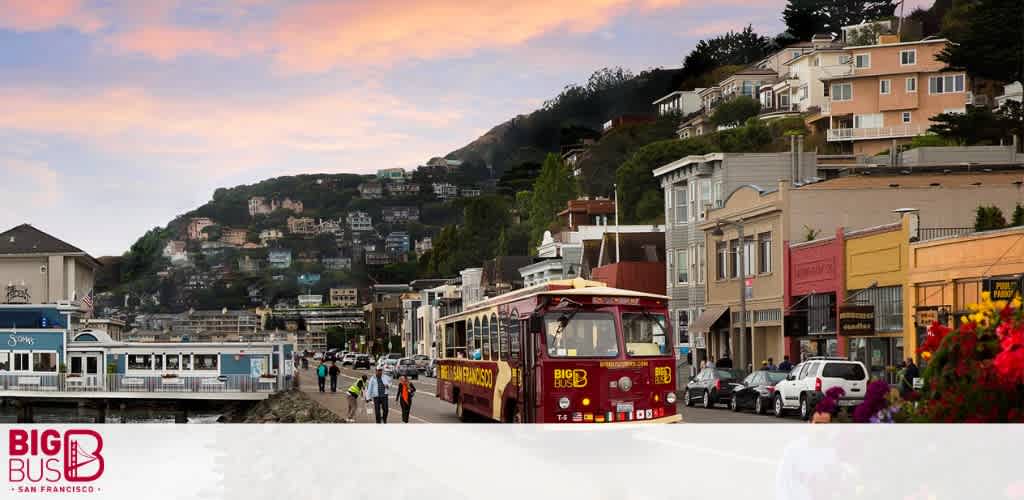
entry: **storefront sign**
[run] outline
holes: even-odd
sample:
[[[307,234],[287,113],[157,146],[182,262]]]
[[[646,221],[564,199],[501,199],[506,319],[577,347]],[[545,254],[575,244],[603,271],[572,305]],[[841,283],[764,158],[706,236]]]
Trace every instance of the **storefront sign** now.
[[[1012,277],[1010,278],[993,278],[985,280],[984,285],[984,290],[990,292],[992,301],[1010,301],[1017,295],[1021,293],[1021,283],[1022,279],[1019,277]]]
[[[917,313],[916,323],[919,325],[930,325],[935,322],[939,321],[939,311],[936,309],[932,309],[928,310],[918,310]]]
[[[875,334],[875,315],[874,306],[843,306],[839,307],[839,334],[847,336],[869,336]]]

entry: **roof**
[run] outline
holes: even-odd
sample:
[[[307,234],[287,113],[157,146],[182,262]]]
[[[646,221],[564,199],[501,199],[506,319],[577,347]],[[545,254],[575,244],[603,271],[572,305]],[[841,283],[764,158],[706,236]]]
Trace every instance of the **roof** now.
[[[933,38],[929,39],[914,41],[881,44],[866,45],[856,46],[846,46],[845,48],[849,50],[858,49],[880,48],[915,45],[920,45],[937,43],[950,44],[950,40],[943,38]]]
[[[905,189],[944,188],[966,188],[979,186],[1010,185],[1020,182],[1024,184],[1024,170],[1007,172],[930,174],[892,175],[853,175],[805,185],[793,189],[804,190],[833,190],[890,187]]]
[[[666,95],[652,102],[653,105],[657,105],[660,103],[685,93],[681,90],[677,90]]]
[[[50,235],[28,224],[23,224],[0,234],[0,255],[59,254],[84,256],[100,266],[100,262],[84,251],[68,243]]]

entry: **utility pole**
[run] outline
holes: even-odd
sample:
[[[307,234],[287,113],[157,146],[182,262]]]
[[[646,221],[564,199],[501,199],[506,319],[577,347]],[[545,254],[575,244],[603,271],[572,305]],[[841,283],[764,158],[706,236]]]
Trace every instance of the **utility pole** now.
[[[620,250],[619,227],[619,210],[617,198],[617,184],[613,184],[614,192],[614,200],[615,222],[615,235],[616,247],[615,262],[619,264],[620,258]]]
[[[745,264],[745,242],[744,227],[742,222],[734,223],[738,233],[738,256],[740,272],[740,333],[739,337],[740,343],[740,362],[746,358],[746,327],[747,311],[746,288],[747,272]]]

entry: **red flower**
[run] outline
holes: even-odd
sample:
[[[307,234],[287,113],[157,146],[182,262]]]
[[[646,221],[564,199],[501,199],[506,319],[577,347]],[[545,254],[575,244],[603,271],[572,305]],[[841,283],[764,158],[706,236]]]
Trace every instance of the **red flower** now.
[[[937,322],[933,322],[929,329],[925,340],[918,349],[918,353],[929,352],[935,352],[941,344],[943,339],[953,330]]]

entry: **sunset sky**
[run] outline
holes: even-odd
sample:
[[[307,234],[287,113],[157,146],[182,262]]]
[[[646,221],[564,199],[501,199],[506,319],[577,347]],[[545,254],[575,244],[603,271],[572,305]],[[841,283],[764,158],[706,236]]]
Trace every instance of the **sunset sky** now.
[[[209,200],[214,189],[289,174],[327,172],[366,173],[393,166],[410,168],[468,143],[487,129],[517,114],[529,112],[569,83],[582,83],[593,70],[617,64],[636,72],[653,67],[677,67],[697,40],[750,24],[765,35],[781,31],[782,0],[747,1],[735,0],[431,0],[274,1],[268,0],[0,0],[0,180],[0,231],[25,221],[98,255],[122,254],[141,233]]]

